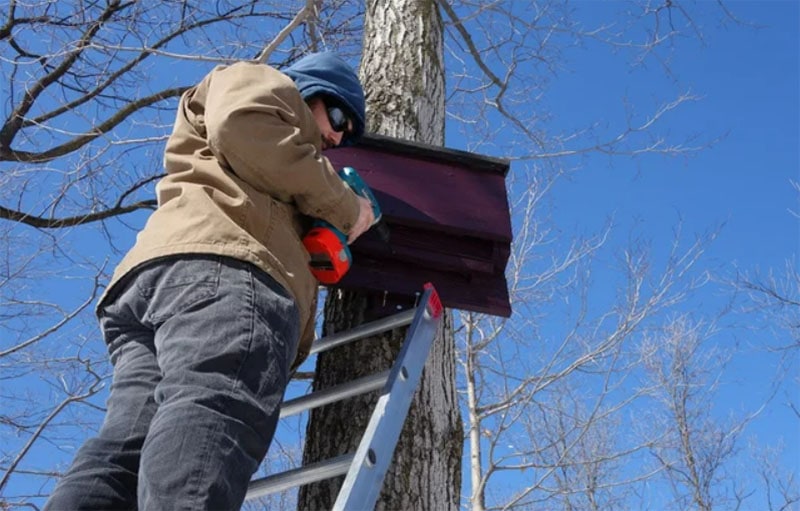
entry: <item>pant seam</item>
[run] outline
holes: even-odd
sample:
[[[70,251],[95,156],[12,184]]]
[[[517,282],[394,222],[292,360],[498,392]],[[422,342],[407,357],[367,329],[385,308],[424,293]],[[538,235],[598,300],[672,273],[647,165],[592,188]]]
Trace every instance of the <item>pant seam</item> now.
[[[255,334],[256,327],[255,323],[256,319],[255,287],[253,275],[249,268],[243,268],[239,270],[246,272],[248,283],[247,292],[248,290],[248,306],[249,316],[248,330],[246,349],[243,357],[237,370],[233,386],[233,390],[239,390],[243,385],[241,376],[245,366],[251,355]]]
[[[194,498],[194,505],[186,507],[187,510],[205,509],[203,504],[208,502],[208,490],[204,493],[199,486],[199,483],[206,480],[208,471],[209,461],[211,457],[211,450],[209,446],[210,441],[216,437],[221,428],[222,424],[218,422],[210,435],[206,435],[205,443],[203,447],[204,456],[202,462],[194,472],[195,480],[190,484],[194,486],[195,493]]]

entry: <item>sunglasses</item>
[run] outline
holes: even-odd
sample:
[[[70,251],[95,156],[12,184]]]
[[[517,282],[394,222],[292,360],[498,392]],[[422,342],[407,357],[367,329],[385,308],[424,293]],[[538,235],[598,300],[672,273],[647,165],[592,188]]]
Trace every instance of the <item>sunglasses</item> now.
[[[342,142],[343,141],[352,134],[347,128],[351,124],[351,120],[342,108],[338,106],[328,105],[326,103],[326,108],[328,119],[332,129],[337,132],[340,132],[344,134]]]

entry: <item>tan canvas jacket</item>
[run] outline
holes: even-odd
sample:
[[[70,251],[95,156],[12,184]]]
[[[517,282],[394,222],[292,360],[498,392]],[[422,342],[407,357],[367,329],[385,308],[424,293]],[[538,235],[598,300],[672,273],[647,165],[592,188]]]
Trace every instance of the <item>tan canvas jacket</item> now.
[[[301,242],[307,217],[322,218],[347,234],[358,217],[358,202],[355,194],[345,186],[321,151],[321,134],[311,113],[290,78],[266,65],[243,62],[215,68],[201,83],[184,93],[180,101],[173,132],[167,143],[164,158],[167,175],[156,186],[158,205],[137,237],[135,245],[116,268],[106,294],[131,270],[157,258],[178,254],[214,254],[228,256],[252,263],[271,275],[294,296],[300,311],[301,341],[296,364],[305,358],[313,338],[317,283],[308,270],[308,255]]]

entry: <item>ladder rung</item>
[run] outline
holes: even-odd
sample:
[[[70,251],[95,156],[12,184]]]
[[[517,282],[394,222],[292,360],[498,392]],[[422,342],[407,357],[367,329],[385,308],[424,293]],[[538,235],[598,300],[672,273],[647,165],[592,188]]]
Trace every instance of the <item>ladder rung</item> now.
[[[287,417],[293,415],[327,404],[382,388],[385,384],[391,371],[387,370],[382,372],[377,373],[332,387],[321,390],[313,393],[289,400],[283,403],[280,410],[280,418]]]
[[[327,479],[346,474],[354,457],[354,453],[350,453],[295,469],[262,478],[251,482],[246,495],[246,499],[251,499],[286,490],[294,487]]]
[[[379,333],[400,327],[410,325],[416,312],[416,308],[412,308],[397,314],[359,326],[347,331],[341,332],[323,338],[311,345],[310,354],[318,353],[335,347],[341,345]]]

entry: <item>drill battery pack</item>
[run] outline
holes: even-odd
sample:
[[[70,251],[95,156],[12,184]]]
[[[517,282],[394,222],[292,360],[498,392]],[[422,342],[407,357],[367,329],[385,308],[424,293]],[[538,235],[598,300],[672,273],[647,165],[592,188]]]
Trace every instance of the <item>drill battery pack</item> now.
[[[309,266],[312,273],[320,283],[328,285],[337,283],[350,269],[352,258],[346,239],[337,229],[331,227],[325,223],[321,223],[310,230],[303,239],[303,243],[310,256]]]

